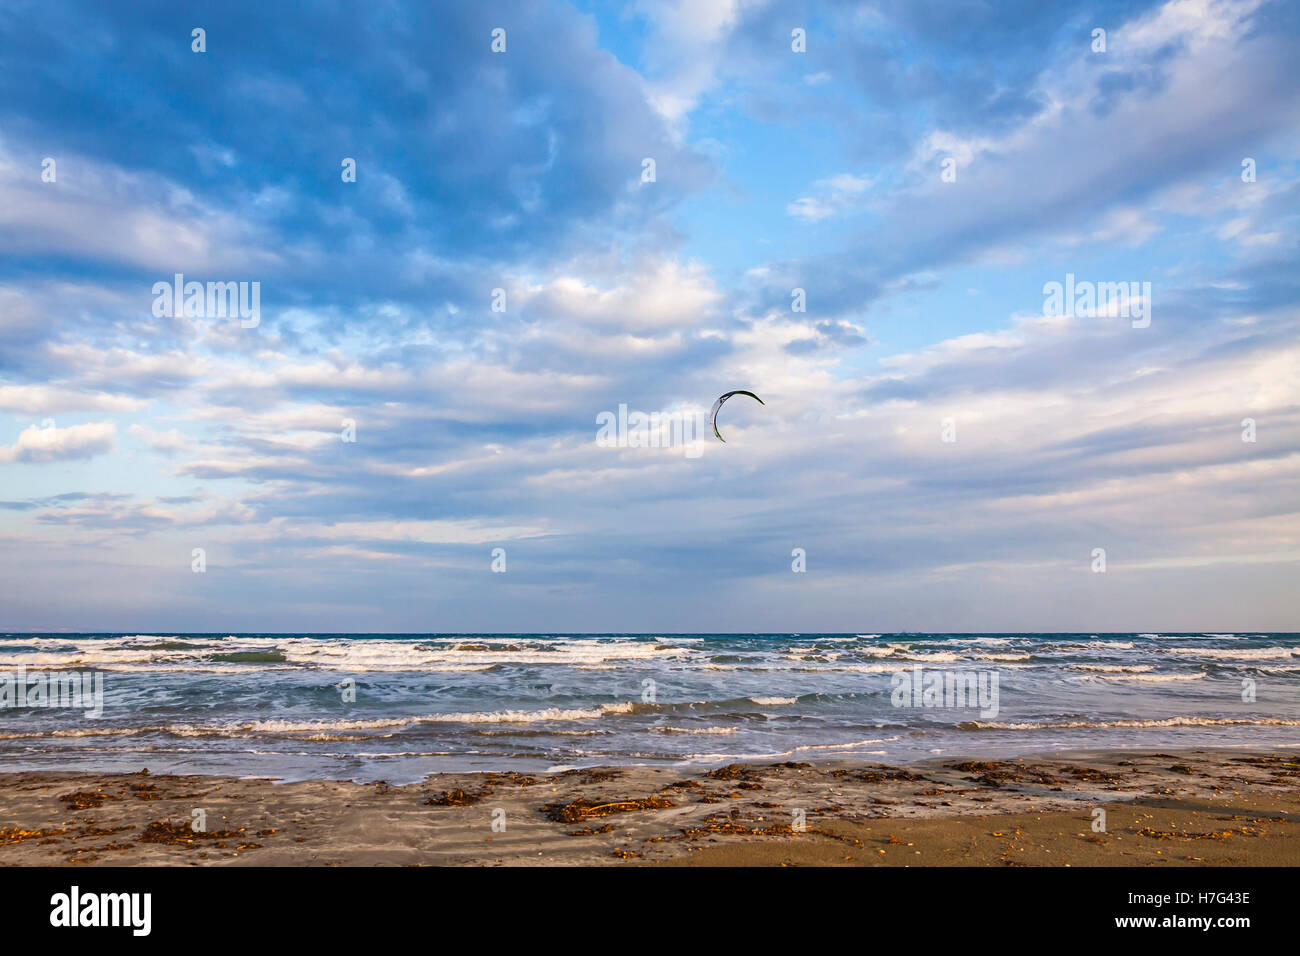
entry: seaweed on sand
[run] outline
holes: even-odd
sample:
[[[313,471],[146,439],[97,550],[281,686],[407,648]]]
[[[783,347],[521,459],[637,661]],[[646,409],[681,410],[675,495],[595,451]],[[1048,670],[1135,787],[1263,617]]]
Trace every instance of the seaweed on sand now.
[[[591,836],[611,832],[614,828],[613,824],[608,823],[602,826],[594,828],[590,826],[585,827],[579,830],[569,831],[569,836]]]
[[[76,791],[64,795],[60,798],[70,809],[79,810],[101,807],[108,796],[104,792]]]
[[[445,791],[437,795],[431,795],[424,801],[425,805],[434,806],[445,806],[462,807],[476,804],[492,793],[491,787],[480,790],[467,792],[461,788]]]
[[[6,845],[33,839],[40,839],[65,834],[66,829],[41,829],[31,830],[15,827],[0,827],[0,845]]]
[[[575,775],[580,775],[579,784],[591,784],[610,781],[623,776],[625,771],[617,769],[589,768],[566,772],[564,776]]]
[[[500,782],[511,783],[520,787],[527,787],[536,785],[538,781],[536,777],[529,775],[516,772],[491,772],[486,775],[488,780],[496,783]]]
[[[583,797],[566,804],[548,804],[539,808],[540,812],[544,813],[553,821],[566,823],[577,823],[595,817],[603,817],[619,813],[631,812],[639,810],[670,808],[676,806],[673,802],[657,795],[652,795],[645,798],[612,801],[600,803]]]
[[[1222,840],[1237,834],[1232,830],[1201,832],[1191,832],[1179,833],[1175,831],[1158,830],[1148,826],[1137,830],[1138,834],[1149,838],[1165,840],[1170,839],[1207,839]],[[1247,832],[1243,827],[1243,834]]]
[[[247,827],[231,830],[194,831],[189,824],[163,821],[154,821],[148,825],[137,839],[137,843],[147,843],[182,846],[198,846],[204,841],[213,842],[218,848],[225,848],[227,844],[223,841],[244,838]],[[237,846],[237,850],[260,848],[260,844],[244,843]],[[275,829],[265,829],[256,832],[256,836],[267,836],[275,833]]]
[[[901,782],[910,782],[927,781],[926,777],[904,769],[896,768],[885,765],[874,765],[858,770],[839,769],[831,771],[832,776],[839,778],[847,778],[857,781],[868,783]]]
[[[1094,782],[1115,783],[1124,779],[1124,775],[1099,769],[1077,766],[1066,766],[1061,768],[1061,772],[1070,774],[1076,780],[1087,782]]]
[[[984,786],[998,788],[1008,783],[1029,783],[1047,786],[1056,786],[1065,782],[1050,768],[1014,763],[991,761],[968,761],[954,765],[954,769],[973,774],[969,779]]]
[[[736,763],[727,765],[705,773],[704,776],[714,779],[723,780],[746,779],[755,775],[756,769],[749,765]]]

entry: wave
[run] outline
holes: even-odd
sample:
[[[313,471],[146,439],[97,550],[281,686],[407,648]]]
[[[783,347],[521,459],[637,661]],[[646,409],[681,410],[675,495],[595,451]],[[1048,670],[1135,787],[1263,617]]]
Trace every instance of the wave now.
[[[272,650],[273,651],[239,651],[221,654],[206,655],[204,659],[216,662],[222,661],[232,663],[284,663],[288,660],[281,652]]]
[[[1175,717],[1162,719],[1120,719],[1105,721],[1074,720],[1068,721],[1012,723],[1000,722],[970,721],[956,725],[958,730],[1013,730],[1020,731],[1087,728],[1094,729],[1129,728],[1135,729],[1150,728],[1232,726],[1300,726],[1300,720],[1280,718],[1262,718],[1258,719],[1228,718]]]
[[[1083,648],[1084,649],[1109,651],[1134,649],[1136,645],[1130,641],[1108,641],[1094,640],[1083,642],[1067,642],[1059,644],[1043,644],[1042,651],[1062,650]]]
[[[737,728],[731,727],[684,728],[664,726],[650,728],[650,732],[666,734],[701,735],[719,736],[736,734]]]
[[[586,708],[565,709],[553,708],[532,711],[512,710],[431,714],[357,720],[315,720],[311,721],[263,720],[211,725],[170,724],[123,728],[101,728],[38,732],[0,733],[0,739],[16,739],[47,736],[92,736],[153,733],[161,732],[183,737],[300,734],[397,729],[425,723],[497,724],[510,723],[540,723],[591,720],[614,714],[628,714],[640,709],[653,709],[655,705],[621,702]]]
[[[1207,675],[1203,673],[1193,674],[1109,674],[1097,675],[1096,679],[1112,681],[1153,682],[1159,683],[1189,681],[1204,679]]]
[[[701,753],[685,755],[682,759],[682,763],[703,762],[722,762],[772,760],[815,751],[853,751],[866,746],[871,746],[899,741],[900,736],[886,737],[839,743],[801,745],[784,751],[761,753]]]
[[[1169,648],[1168,653],[1214,659],[1232,660],[1236,659],[1245,660],[1289,659],[1297,655],[1292,648],[1278,647],[1259,648],[1219,649],[1209,648]]]
[[[928,652],[922,652],[900,651],[896,658],[912,662],[949,663],[960,659],[958,654],[950,651]]]
[[[125,638],[86,640],[60,640],[56,649],[17,652],[15,647],[0,655],[0,666],[25,665],[29,668],[65,669],[76,667],[138,671],[179,670],[205,665],[278,664],[309,669],[348,672],[401,672],[475,670],[503,664],[599,665],[603,663],[687,659],[700,653],[690,646],[631,640],[465,639],[436,639],[412,641],[374,639],[362,640],[311,638],[159,638],[155,636],[134,636]]]
[[[42,731],[18,731],[8,732],[0,731],[0,740],[15,740],[53,738],[75,738],[109,736],[120,736],[133,735],[161,728],[93,728],[58,729]]]

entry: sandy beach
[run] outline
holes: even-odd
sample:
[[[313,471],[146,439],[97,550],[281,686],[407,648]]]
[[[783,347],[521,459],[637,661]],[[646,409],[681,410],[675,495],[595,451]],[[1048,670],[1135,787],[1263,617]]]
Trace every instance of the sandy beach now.
[[[868,763],[733,764],[706,772],[612,766],[545,774],[440,774],[408,787],[320,780],[290,783],[214,776],[26,772],[0,775],[0,865],[249,865],[272,866],[465,865],[671,865],[1046,866],[1300,865],[1300,758],[1288,752],[1197,751],[1083,753],[1011,760],[936,758],[903,767]]]

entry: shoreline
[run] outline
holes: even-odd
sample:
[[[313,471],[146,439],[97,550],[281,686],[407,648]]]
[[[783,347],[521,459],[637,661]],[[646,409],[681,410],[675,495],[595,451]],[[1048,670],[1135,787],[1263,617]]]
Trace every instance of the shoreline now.
[[[0,865],[234,865],[289,866],[412,865],[1300,865],[1300,753],[1275,749],[1201,748],[1172,750],[1096,750],[1046,754],[1012,760],[940,756],[902,765],[843,759],[827,762],[737,763],[708,770],[608,765],[550,773],[485,772],[437,774],[403,786],[330,780],[276,782],[268,778],[40,771],[0,773]]]

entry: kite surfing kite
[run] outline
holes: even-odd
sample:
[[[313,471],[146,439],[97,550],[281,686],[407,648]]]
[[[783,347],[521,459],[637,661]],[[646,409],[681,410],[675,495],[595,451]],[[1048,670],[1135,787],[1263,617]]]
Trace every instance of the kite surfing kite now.
[[[728,399],[734,395],[744,395],[752,398],[756,400],[761,404],[765,405],[761,398],[749,391],[741,390],[734,390],[723,394],[717,400],[713,406],[710,418],[711,423],[715,436],[721,441],[725,442],[718,430],[716,421],[718,412],[721,407]]]

